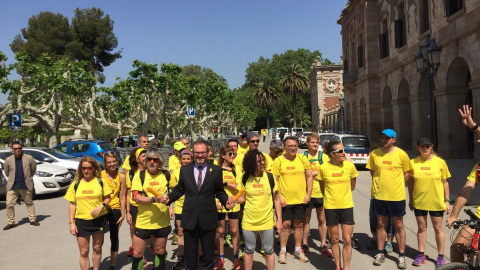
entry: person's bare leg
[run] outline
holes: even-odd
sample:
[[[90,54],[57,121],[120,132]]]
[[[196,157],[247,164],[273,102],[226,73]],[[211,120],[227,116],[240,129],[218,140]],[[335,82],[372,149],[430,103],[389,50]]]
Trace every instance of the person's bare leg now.
[[[425,252],[425,248],[427,235],[426,231],[427,227],[427,216],[416,216],[416,219],[418,228],[417,233],[418,251],[421,252]]]
[[[399,253],[402,254],[405,252],[406,236],[405,230],[403,222],[403,216],[398,216],[392,218],[395,229],[395,236],[399,250]]]
[[[342,254],[343,266],[343,270],[348,270],[349,268],[351,258],[352,254],[352,248],[351,241],[353,233],[353,226],[351,225],[341,224],[342,231],[343,245]]]
[[[340,261],[341,254],[339,244],[339,226],[338,224],[333,226],[328,226],[328,231],[330,235],[330,240],[331,248],[333,256],[336,266],[337,269],[341,268],[341,259]]]

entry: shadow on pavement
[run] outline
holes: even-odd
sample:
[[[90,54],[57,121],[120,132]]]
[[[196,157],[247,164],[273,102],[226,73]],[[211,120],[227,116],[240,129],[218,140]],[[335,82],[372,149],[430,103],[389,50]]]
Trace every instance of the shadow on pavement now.
[[[50,215],[37,215],[36,217],[36,221],[40,222],[40,223],[46,219],[52,216]],[[28,217],[25,217],[20,220],[19,221],[16,225],[19,226],[25,224],[29,224],[29,222],[30,222]]]

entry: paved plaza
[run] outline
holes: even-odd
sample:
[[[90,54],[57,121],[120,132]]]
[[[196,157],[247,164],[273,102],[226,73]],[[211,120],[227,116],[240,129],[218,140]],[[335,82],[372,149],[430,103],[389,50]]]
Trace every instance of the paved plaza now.
[[[36,212],[41,226],[37,227],[30,226],[24,204],[15,206],[17,227],[7,231],[0,231],[0,249],[2,253],[0,265],[0,270],[23,269],[59,269],[78,269],[79,252],[75,237],[71,236],[68,228],[68,203],[61,194],[50,196],[39,196],[35,201]],[[355,220],[354,236],[359,239],[362,246],[360,250],[353,250],[351,269],[396,269],[397,248],[395,243],[393,253],[388,254],[386,262],[382,266],[376,267],[372,265],[373,257],[376,252],[366,248],[370,241],[369,220],[368,213],[370,198],[371,177],[368,171],[360,169],[356,187],[353,192]],[[408,269],[433,269],[437,254],[435,241],[432,227],[429,220],[427,244],[426,249],[427,263],[419,267],[410,265],[417,254],[417,245],[416,234],[417,226],[413,212],[408,210],[405,220],[407,239],[407,247],[406,252]],[[276,264],[276,269],[335,269],[335,265],[332,259],[327,259],[318,253],[319,240],[316,220],[312,220],[311,224],[310,251],[307,255],[310,263],[301,263],[290,257],[293,252],[293,234],[287,247],[288,257],[288,263],[284,265]],[[450,180],[452,199],[464,183],[467,175],[474,164],[472,160],[447,160],[452,176]],[[120,250],[117,263],[117,269],[131,269],[131,265],[127,260],[126,253],[130,244],[128,225],[124,221],[120,233]],[[106,233],[101,269],[107,269],[109,265],[110,247],[109,235]],[[171,269],[176,260],[177,246],[171,246],[168,240],[167,270]],[[4,227],[7,223],[4,197],[0,202],[0,227]],[[265,269],[264,260],[257,251],[254,256],[254,264],[253,269]],[[232,248],[226,248],[226,262],[225,269],[233,269]],[[445,254],[448,262],[451,230],[445,228],[447,237]],[[147,249],[146,256],[149,264],[146,269],[153,269],[153,256]],[[261,150],[267,151],[268,142],[261,144]],[[471,197],[480,198],[478,189]],[[476,202],[472,199],[472,207],[476,207]],[[299,149],[299,154],[305,151]],[[277,245],[276,256],[279,249]]]

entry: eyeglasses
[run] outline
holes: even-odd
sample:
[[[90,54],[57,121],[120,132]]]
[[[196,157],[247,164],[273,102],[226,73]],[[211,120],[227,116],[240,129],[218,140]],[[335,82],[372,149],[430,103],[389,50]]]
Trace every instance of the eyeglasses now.
[[[91,167],[81,167],[82,171],[92,171],[93,169],[92,165]]]
[[[286,145],[287,148],[298,148],[298,145]]]
[[[236,156],[236,153],[232,152],[227,153],[228,156]]]
[[[344,149],[336,149],[338,150],[333,150],[332,153],[346,153],[346,150]]]
[[[250,140],[250,143],[258,143],[261,141],[259,140]]]
[[[152,162],[157,163],[161,160],[158,158],[147,157],[147,161],[150,162],[154,161]]]

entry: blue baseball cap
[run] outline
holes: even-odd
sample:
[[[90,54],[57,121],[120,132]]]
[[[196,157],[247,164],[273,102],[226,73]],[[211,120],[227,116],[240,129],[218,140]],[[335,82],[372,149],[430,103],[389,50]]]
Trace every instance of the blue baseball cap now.
[[[396,138],[396,132],[394,130],[390,129],[386,129],[382,131],[381,134],[383,134],[387,136],[388,137],[392,138]]]

